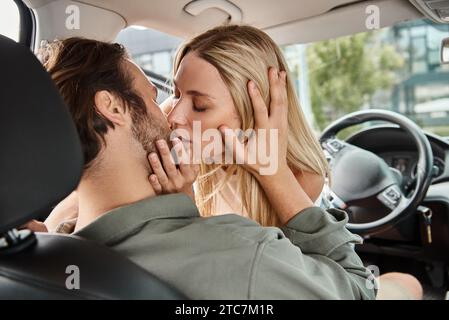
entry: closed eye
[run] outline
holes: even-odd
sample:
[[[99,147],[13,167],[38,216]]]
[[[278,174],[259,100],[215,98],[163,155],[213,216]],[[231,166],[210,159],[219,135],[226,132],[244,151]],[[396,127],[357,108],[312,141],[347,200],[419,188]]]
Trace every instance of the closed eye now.
[[[193,106],[193,110],[196,112],[203,112],[207,110],[206,108],[194,105]]]

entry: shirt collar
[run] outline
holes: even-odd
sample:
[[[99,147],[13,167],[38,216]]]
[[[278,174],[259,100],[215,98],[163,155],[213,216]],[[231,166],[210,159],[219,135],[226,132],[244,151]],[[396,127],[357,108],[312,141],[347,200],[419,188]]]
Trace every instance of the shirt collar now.
[[[152,220],[164,218],[178,218],[199,217],[199,213],[197,207],[189,197],[183,193],[179,193],[148,198],[135,203],[114,209],[104,214],[91,223],[80,230],[74,233],[74,235],[108,245],[120,242],[148,222]]]

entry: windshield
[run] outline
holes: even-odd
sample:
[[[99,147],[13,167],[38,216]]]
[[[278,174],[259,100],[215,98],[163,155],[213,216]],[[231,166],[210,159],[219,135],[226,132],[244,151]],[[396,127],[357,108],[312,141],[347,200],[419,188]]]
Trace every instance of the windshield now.
[[[354,111],[373,108],[393,110],[409,117],[426,130],[444,136],[449,136],[449,65],[440,65],[440,44],[442,39],[449,36],[449,25],[439,25],[426,20],[417,20],[397,24],[395,26],[319,42],[308,44],[285,46],[283,50],[292,72],[297,80],[296,84],[301,100],[302,106],[317,130],[321,131],[333,121],[344,115]]]
[[[308,119],[313,125],[318,135],[331,122],[353,111],[374,108],[393,110],[408,116],[424,129],[443,136],[449,136],[449,65],[441,65],[439,58],[440,43],[442,39],[449,36],[449,25],[439,25],[426,20],[417,20],[397,24],[391,27],[309,44],[295,44],[281,47],[289,65],[302,106]],[[131,27],[122,31],[116,40],[125,45],[131,53],[133,58],[147,73],[161,89],[166,77],[170,79],[174,53],[183,40],[154,30],[138,27]],[[355,127],[342,131],[342,138],[359,128]],[[161,90],[160,102],[169,95]]]

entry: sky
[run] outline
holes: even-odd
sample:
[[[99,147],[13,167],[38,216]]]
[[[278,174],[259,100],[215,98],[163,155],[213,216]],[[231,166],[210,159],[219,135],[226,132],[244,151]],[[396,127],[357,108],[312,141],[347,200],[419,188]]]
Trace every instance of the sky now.
[[[0,0],[0,34],[4,35],[14,40],[18,41],[19,29],[19,22],[20,24],[19,13],[16,4],[11,0]]]

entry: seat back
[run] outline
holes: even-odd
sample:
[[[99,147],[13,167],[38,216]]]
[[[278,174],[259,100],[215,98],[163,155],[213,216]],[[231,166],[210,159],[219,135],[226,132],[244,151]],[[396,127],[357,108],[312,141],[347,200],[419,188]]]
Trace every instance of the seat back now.
[[[69,112],[50,77],[37,59],[28,48],[0,35],[0,234],[0,299],[167,299],[180,299],[185,297],[179,292],[121,255],[106,247],[74,236],[55,235],[39,233],[35,234],[27,230],[16,231],[17,227],[30,220],[38,217],[52,206],[72,192],[79,182],[83,166],[82,152],[77,132]]]
[[[71,236],[36,233],[36,244],[27,249],[10,255],[0,255],[0,299],[184,299],[185,297],[176,290],[109,248],[97,244],[93,242]]]

